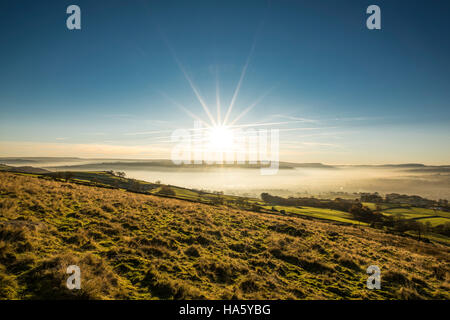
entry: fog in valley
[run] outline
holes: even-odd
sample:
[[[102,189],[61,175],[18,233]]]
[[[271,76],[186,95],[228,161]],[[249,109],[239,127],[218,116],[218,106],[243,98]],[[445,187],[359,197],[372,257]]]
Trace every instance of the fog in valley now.
[[[331,192],[351,193],[356,192],[378,192],[383,194],[388,193],[414,194],[433,199],[450,198],[450,175],[405,172],[400,170],[364,168],[352,168],[347,167],[332,169],[280,169],[276,175],[263,176],[258,169],[222,169],[190,170],[182,169],[142,171],[136,170],[125,170],[128,177],[154,182],[158,180],[164,183],[198,189],[220,191],[229,194],[258,196],[263,192],[284,196],[305,196],[309,195],[329,197]]]
[[[167,160],[161,160],[156,166],[155,161],[135,160],[56,158],[24,158],[20,159],[2,158],[0,163],[15,166],[30,166],[44,168],[54,171],[103,171],[112,170],[125,172],[127,177],[153,182],[158,181],[162,183],[208,191],[222,191],[227,194],[258,196],[263,192],[284,196],[311,196],[332,198],[337,196],[344,197],[354,197],[353,192],[363,192],[396,193],[421,196],[436,200],[441,198],[450,199],[450,166],[399,165],[395,166],[347,166],[297,167],[286,169],[279,169],[276,175],[262,175],[258,168],[230,168],[208,167],[195,168],[187,166],[183,167],[177,167]]]

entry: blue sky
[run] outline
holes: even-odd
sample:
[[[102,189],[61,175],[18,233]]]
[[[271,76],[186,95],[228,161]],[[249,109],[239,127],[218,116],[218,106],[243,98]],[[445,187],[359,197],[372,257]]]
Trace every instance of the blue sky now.
[[[175,128],[192,128],[193,120],[169,99],[174,100],[206,121],[207,117],[177,63],[178,59],[215,115],[216,107],[216,76],[219,80],[222,109],[228,106],[247,60],[248,67],[230,117],[234,118],[261,96],[267,94],[239,123],[277,122],[281,140],[281,160],[303,162],[346,163],[388,163],[417,162],[448,165],[450,158],[450,36],[450,3],[446,1],[151,1],[7,1],[0,2],[0,156],[63,156],[141,158],[170,158],[170,144],[163,143]],[[66,27],[66,7],[75,3],[81,7],[82,30],[69,31]],[[382,17],[382,30],[368,30],[365,25],[367,5],[380,5]]]

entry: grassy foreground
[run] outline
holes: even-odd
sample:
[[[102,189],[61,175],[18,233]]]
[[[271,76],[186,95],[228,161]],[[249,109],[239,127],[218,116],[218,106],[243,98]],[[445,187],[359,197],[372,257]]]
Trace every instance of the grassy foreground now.
[[[294,217],[251,212],[229,208],[129,192],[118,189],[108,189],[54,181],[0,172],[0,299],[53,299],[57,298],[106,299],[373,299],[450,299],[450,250],[448,246],[424,243],[363,226],[346,226]],[[81,290],[70,291],[65,287],[67,265],[75,264],[80,267],[82,280]],[[381,290],[366,290],[366,267],[377,264],[381,270]]]

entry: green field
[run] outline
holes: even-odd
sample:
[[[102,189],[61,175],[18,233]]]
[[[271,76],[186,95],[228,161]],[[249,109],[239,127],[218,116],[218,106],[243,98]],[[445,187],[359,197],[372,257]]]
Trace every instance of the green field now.
[[[405,207],[403,208],[399,208],[384,210],[381,212],[385,215],[393,215],[402,216],[407,219],[414,219],[424,223],[427,221],[431,222],[433,227],[445,223],[450,222],[450,213],[442,211],[429,209],[425,208],[409,207]]]
[[[408,205],[402,204],[381,203],[380,203],[362,202],[363,205],[374,211],[377,210],[377,206],[378,206],[382,209],[380,210],[386,210],[390,209],[399,208],[408,207]]]
[[[316,218],[328,220],[345,223],[366,225],[366,223],[355,220],[350,213],[345,212],[331,209],[320,208],[308,207],[301,207],[277,206],[273,207],[278,211],[283,210],[287,213]],[[271,210],[272,206],[263,206],[264,209]]]
[[[407,205],[391,204],[384,204],[386,203],[379,204],[364,202],[363,205],[373,210],[377,210],[377,205],[382,209],[381,213],[387,216],[395,216],[402,217],[406,219],[413,219],[423,223],[430,222],[433,227],[444,224],[450,222],[450,212],[448,212],[426,208],[412,207]]]
[[[430,223],[432,227],[436,227],[436,226],[444,224],[448,222],[450,222],[450,219],[439,217],[434,217],[430,218],[426,218],[416,219],[418,221],[425,224],[425,223],[430,222]]]

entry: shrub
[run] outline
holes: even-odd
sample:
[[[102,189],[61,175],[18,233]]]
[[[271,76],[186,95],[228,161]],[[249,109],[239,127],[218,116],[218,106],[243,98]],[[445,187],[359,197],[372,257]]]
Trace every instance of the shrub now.
[[[338,259],[338,263],[343,266],[356,271],[360,271],[361,270],[360,266],[356,263],[353,261],[355,260],[349,257],[341,257]]]
[[[257,283],[255,278],[251,277],[244,279],[239,285],[241,289],[244,293],[250,293],[259,290],[259,287]]]
[[[191,246],[187,248],[184,252],[187,256],[194,257],[200,257],[200,254],[198,248],[195,246]]]
[[[166,186],[162,186],[160,190],[156,193],[158,194],[168,196],[175,196],[176,194],[170,187]]]

